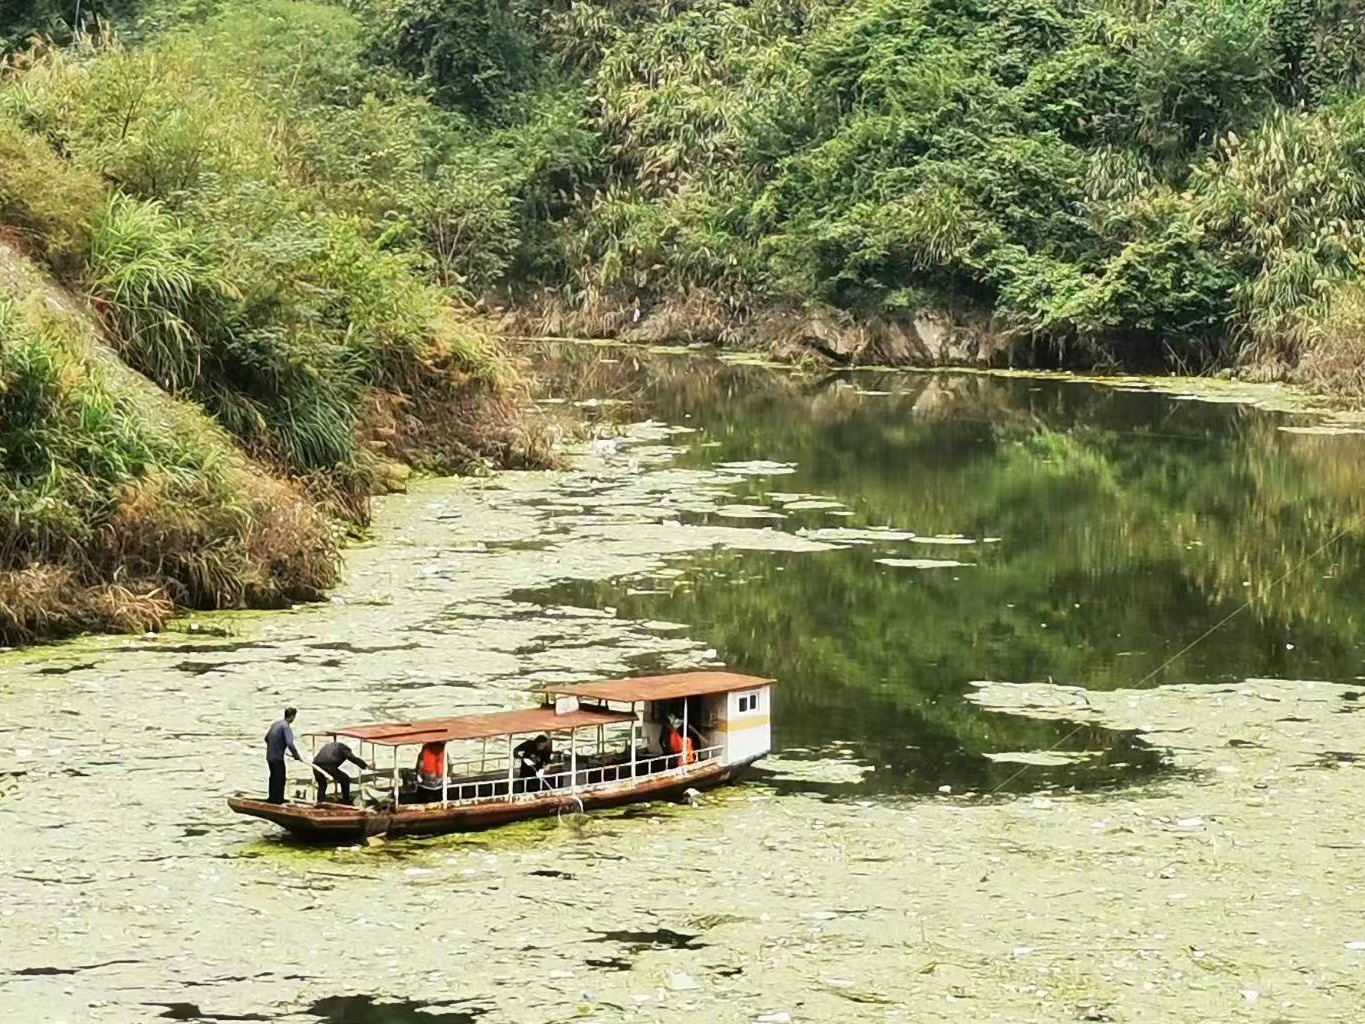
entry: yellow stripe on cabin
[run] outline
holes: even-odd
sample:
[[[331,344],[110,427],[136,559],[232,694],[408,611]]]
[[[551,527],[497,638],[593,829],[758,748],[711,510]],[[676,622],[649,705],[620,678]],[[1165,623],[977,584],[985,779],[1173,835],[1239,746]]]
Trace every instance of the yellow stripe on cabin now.
[[[770,716],[764,715],[751,718],[747,717],[737,720],[732,720],[728,722],[726,732],[731,733],[759,727],[767,727],[770,723]]]

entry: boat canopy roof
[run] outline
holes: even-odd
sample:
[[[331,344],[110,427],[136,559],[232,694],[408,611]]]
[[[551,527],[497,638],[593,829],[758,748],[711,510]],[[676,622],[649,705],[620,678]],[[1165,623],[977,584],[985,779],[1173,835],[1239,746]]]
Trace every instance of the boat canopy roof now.
[[[546,687],[544,692],[610,701],[626,702],[666,700],[752,689],[773,684],[773,679],[718,671],[699,671],[666,675],[631,678],[552,686]]]
[[[433,742],[481,739],[523,733],[546,733],[584,727],[630,722],[636,717],[630,712],[586,707],[557,714],[553,706],[535,708],[435,719],[350,726],[315,734],[351,738],[386,746],[418,745]]]

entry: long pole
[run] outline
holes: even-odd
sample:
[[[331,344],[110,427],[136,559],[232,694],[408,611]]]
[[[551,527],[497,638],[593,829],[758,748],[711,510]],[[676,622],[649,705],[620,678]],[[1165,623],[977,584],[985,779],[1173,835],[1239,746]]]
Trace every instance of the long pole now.
[[[442,804],[444,808],[448,803],[448,787],[450,772],[450,758],[448,746],[443,748],[443,763],[444,765],[442,783]]]
[[[509,802],[513,799],[513,794],[514,778],[513,769],[512,738],[510,734],[506,738],[508,773],[507,778],[508,782],[507,793]]]
[[[682,739],[680,759],[680,767],[684,767],[686,763],[686,754],[690,741],[688,726],[688,706],[686,698],[684,698]]]
[[[632,779],[636,776],[638,758],[637,747],[637,721],[632,717],[630,729],[630,767]],[[635,709],[635,705],[632,702],[632,713]]]
[[[576,770],[577,748],[576,738],[577,728],[575,727],[571,732],[570,772],[571,774],[571,793],[577,792],[577,777]]]
[[[393,751],[392,789],[394,802],[394,808],[395,812],[399,809],[399,794],[398,750],[398,746],[394,745]]]

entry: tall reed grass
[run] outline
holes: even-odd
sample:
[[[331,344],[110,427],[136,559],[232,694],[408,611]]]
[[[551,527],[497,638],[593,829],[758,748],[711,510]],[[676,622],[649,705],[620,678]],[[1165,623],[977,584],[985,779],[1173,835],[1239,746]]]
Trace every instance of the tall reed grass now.
[[[317,596],[336,579],[335,547],[330,528],[296,489],[269,478],[237,453],[226,435],[190,407],[169,405],[157,390],[116,364],[100,359],[90,329],[76,314],[56,312],[40,293],[21,300],[0,291],[0,642],[10,644],[90,629],[148,629],[163,623],[175,606],[214,607],[283,602]]]

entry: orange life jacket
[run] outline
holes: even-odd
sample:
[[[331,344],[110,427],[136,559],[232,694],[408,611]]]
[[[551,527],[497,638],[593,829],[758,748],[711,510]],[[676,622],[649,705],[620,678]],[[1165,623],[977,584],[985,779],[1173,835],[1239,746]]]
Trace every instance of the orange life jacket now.
[[[688,764],[695,763],[697,759],[692,741],[676,730],[670,733],[669,743],[670,751],[674,755],[682,754],[682,762]]]
[[[439,779],[443,777],[445,772],[444,759],[444,742],[431,742],[423,745],[418,762],[418,772],[421,777],[431,779]]]

